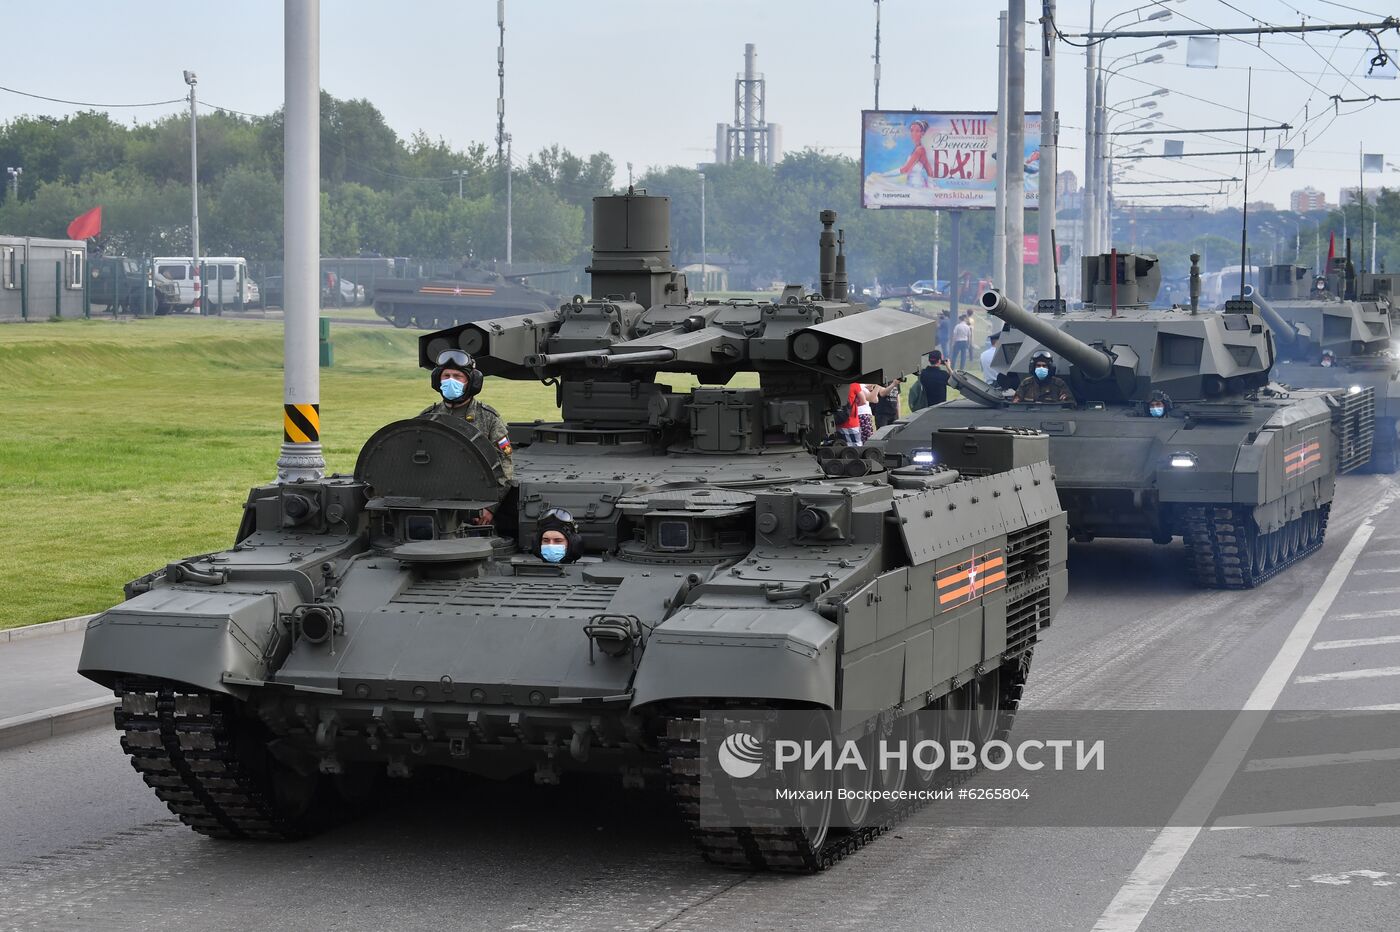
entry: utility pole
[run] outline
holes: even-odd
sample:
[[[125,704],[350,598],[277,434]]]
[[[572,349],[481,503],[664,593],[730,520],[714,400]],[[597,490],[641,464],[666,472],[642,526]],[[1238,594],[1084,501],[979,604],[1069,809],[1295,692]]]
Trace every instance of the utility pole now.
[[[1008,22],[1007,103],[1010,132],[1008,141],[1006,206],[1007,212],[1006,290],[1009,297],[1018,304],[1024,303],[1024,224],[1025,186],[1024,182],[1025,138],[1025,0],[1008,0]]]
[[[463,199],[463,180],[467,173],[467,171],[462,169],[451,169],[451,174],[457,178],[458,186],[458,198]]]
[[[628,183],[629,191],[633,186],[633,164],[630,160],[626,165],[628,172]]]
[[[702,258],[702,271],[701,290],[707,290],[707,256],[706,233],[706,178],[704,172],[699,172],[700,194],[701,234]]]
[[[1057,132],[1055,98],[1055,54],[1056,38],[1051,27],[1055,14],[1055,0],[1045,0],[1042,10],[1041,103],[1041,127],[1039,157],[1038,226],[1039,258],[1038,294],[1042,300],[1056,297],[1057,264],[1058,260],[1053,240],[1056,220]]]
[[[513,173],[511,139],[511,134],[505,134],[506,154],[505,164],[506,170],[506,264],[509,270],[513,262],[513,194],[512,187]]]
[[[937,284],[939,280],[940,238],[940,232],[941,210],[934,209],[934,241],[933,254],[932,277],[934,284],[935,292],[937,289]]]
[[[512,172],[510,142],[510,137],[505,130],[505,102],[504,95],[505,79],[504,60],[505,24],[505,0],[497,0],[497,10],[499,35],[498,54],[498,104],[497,153],[498,162],[503,164],[506,184],[506,265],[509,272],[513,257],[512,200]]]
[[[874,0],[875,10],[875,42],[874,63],[874,109],[879,110],[880,84],[881,72],[880,59],[881,43],[880,26],[881,0]]]
[[[197,76],[193,71],[185,70],[182,75],[189,88],[190,114],[190,139],[192,211],[191,220],[192,258],[196,271],[199,267],[200,255],[198,199],[197,140],[196,92]]]
[[[1094,255],[1098,253],[1095,231],[1096,175],[1098,168],[1095,143],[1096,85],[1097,68],[1100,46],[1096,43],[1091,43],[1086,50],[1084,178],[1081,196],[1081,255]],[[1091,33],[1094,28],[1094,2],[1091,0],[1089,26]]]
[[[998,72],[997,158],[997,176],[995,192],[994,236],[991,275],[994,286],[1004,289],[1006,285],[1006,268],[1007,188],[1009,140],[1009,114],[1007,103],[1008,26],[1006,10],[999,13]]]
[[[20,176],[23,172],[23,168],[19,166],[11,166],[6,169],[12,183],[13,200],[17,203],[19,196],[18,189]]]
[[[284,431],[277,471],[280,483],[321,478],[325,469],[319,430],[319,383],[318,350],[319,297],[320,159],[319,0],[293,0],[284,4],[285,129],[284,134]]]

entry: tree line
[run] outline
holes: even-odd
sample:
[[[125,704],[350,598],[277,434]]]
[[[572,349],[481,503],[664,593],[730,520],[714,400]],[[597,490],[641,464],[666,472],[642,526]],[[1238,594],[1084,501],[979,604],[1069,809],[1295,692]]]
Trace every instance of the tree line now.
[[[505,257],[506,176],[495,149],[479,142],[460,149],[420,132],[401,138],[369,100],[343,100],[321,93],[321,253],[330,256],[369,254],[464,259],[488,265]],[[17,199],[7,184],[0,195],[0,233],[62,238],[70,220],[95,205],[104,207],[104,230],[96,245],[104,253],[134,255],[182,254],[189,250],[190,182],[188,115],[180,113],[129,126],[97,111],[63,117],[25,116],[0,125],[0,164],[24,166]],[[761,287],[773,281],[813,283],[817,262],[818,211],[833,207],[846,234],[848,266],[854,284],[903,284],[933,275],[934,219],[928,211],[860,209],[860,162],[849,157],[808,150],[791,153],[773,168],[748,162],[705,166],[704,244],[710,260],[733,268],[731,281]],[[283,112],[262,116],[216,111],[199,115],[199,193],[202,251],[274,262],[282,257]],[[512,177],[513,255],[517,261],[582,267],[588,262],[592,198],[614,192],[615,158],[605,151],[580,156],[556,144],[517,161]],[[1115,241],[1126,247],[1130,234],[1141,251],[1162,251],[1166,275],[1209,233],[1211,265],[1229,264],[1225,241],[1238,242],[1239,212],[1139,212],[1130,221],[1120,214]],[[697,168],[658,165],[636,178],[636,188],[671,198],[673,259],[680,265],[701,260],[701,175]],[[980,278],[989,274],[992,212],[975,210],[962,218],[961,269]],[[1379,218],[1381,256],[1400,269],[1400,193],[1387,190],[1363,223]],[[1262,227],[1279,245],[1297,225],[1284,211],[1272,219],[1250,212],[1252,236]],[[951,277],[951,245],[944,217],[939,277]],[[1349,229],[1363,226],[1359,207],[1350,207]],[[1340,213],[1320,221],[1341,231]]]

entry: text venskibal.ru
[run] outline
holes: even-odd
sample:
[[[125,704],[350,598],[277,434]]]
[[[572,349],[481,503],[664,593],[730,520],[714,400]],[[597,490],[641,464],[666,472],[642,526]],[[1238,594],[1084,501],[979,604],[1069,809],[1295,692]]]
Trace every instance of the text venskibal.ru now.
[[[1091,742],[1067,739],[1041,740],[1030,739],[1014,744],[1000,740],[991,740],[980,745],[970,740],[955,739],[945,743],[934,740],[914,742],[881,739],[874,746],[872,761],[867,761],[858,741],[805,741],[779,739],[774,742],[774,766],[779,771],[792,764],[804,770],[864,770],[915,769],[930,771],[945,768],[956,771],[984,769],[1000,772],[1014,766],[1027,771],[1051,770],[1102,771],[1105,765],[1105,745],[1102,739]]]

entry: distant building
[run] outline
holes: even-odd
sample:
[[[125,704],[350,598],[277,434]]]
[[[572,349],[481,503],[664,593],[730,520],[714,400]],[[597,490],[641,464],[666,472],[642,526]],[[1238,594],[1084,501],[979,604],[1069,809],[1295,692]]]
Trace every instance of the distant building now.
[[[1056,177],[1056,194],[1057,198],[1062,198],[1066,196],[1078,193],[1079,189],[1077,175],[1071,170],[1066,170],[1058,173]]]
[[[1290,210],[1297,212],[1307,212],[1327,209],[1326,194],[1309,186],[1303,189],[1293,191],[1290,196]]]
[[[1343,207],[1356,203],[1360,200],[1360,187],[1353,186],[1341,188],[1339,199],[1339,205]],[[1369,187],[1365,190],[1365,200],[1368,205],[1376,205],[1378,198],[1380,185]]]
[[[1248,210],[1252,212],[1273,212],[1278,210],[1272,202],[1262,201],[1250,202],[1246,205]]]

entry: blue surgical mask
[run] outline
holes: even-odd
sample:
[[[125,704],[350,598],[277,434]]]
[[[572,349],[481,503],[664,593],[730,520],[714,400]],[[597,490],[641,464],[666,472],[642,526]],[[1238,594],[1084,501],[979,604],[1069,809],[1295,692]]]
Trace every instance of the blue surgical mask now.
[[[1158,418],[1164,416],[1165,412],[1165,408],[1160,406],[1149,406],[1149,416]]]
[[[1041,366],[1034,368],[1034,373],[1037,378],[1043,380],[1049,377],[1049,372],[1048,368]]]
[[[542,544],[540,549],[543,559],[551,563],[560,563],[564,558],[567,551],[567,544]]]
[[[454,401],[459,399],[465,394],[465,384],[454,379],[443,378],[440,383],[440,390],[443,397],[449,401]]]

